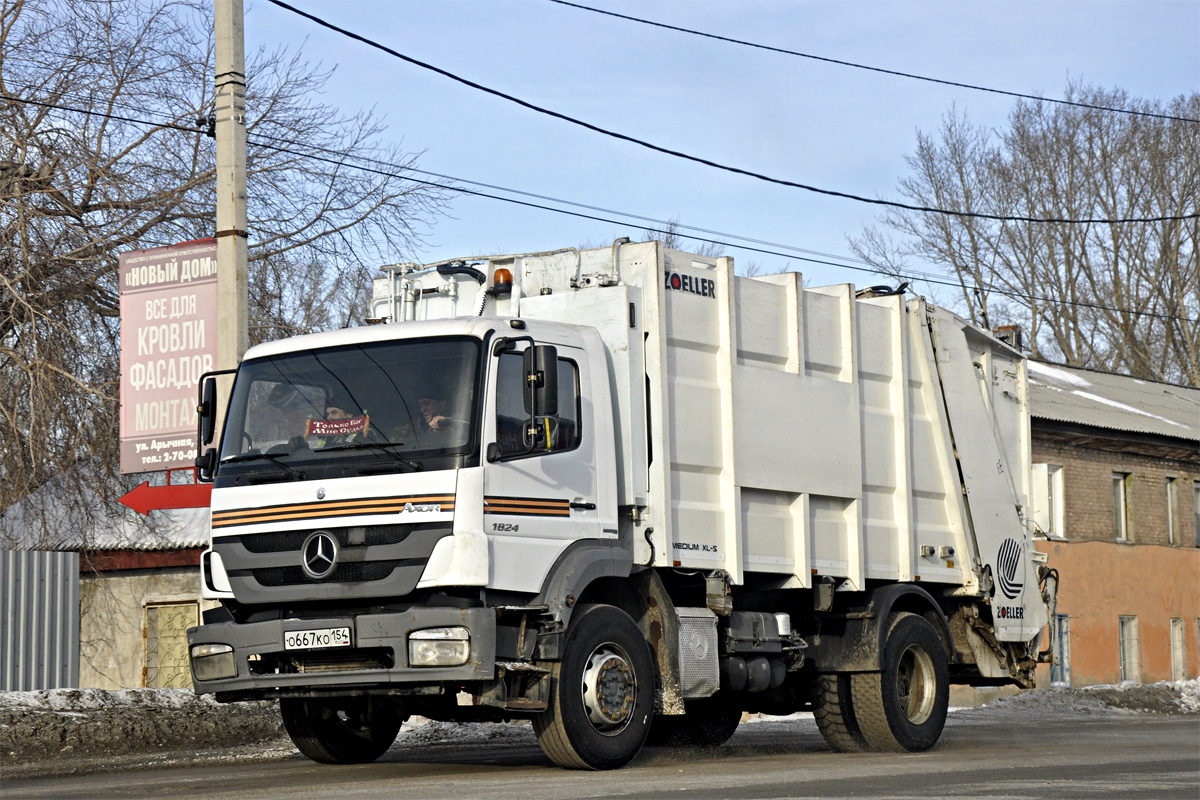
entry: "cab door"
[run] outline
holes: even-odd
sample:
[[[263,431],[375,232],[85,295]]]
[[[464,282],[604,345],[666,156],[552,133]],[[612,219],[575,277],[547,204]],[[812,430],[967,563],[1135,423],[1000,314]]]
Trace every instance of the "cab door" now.
[[[589,366],[584,351],[580,347],[552,342],[558,350],[558,402],[557,429],[551,437],[551,450],[530,453],[522,432],[530,419],[524,405],[524,351],[529,343],[521,342],[516,349],[493,356],[489,393],[490,420],[485,424],[485,443],[495,443],[496,459],[486,464],[484,484],[484,526],[491,546],[492,588],[536,592],[556,559],[574,541],[602,536],[595,462],[595,423],[592,404],[586,400],[580,387],[590,386]]]

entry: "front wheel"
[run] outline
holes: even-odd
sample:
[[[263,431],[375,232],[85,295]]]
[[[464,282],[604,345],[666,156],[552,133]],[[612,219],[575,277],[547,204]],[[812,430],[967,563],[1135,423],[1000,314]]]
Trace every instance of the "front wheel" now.
[[[874,750],[919,752],[931,748],[942,734],[948,710],[949,688],[947,657],[940,639],[928,621],[917,615],[904,612],[892,616],[881,660],[881,671],[877,673],[855,673],[851,683],[853,708],[862,734],[867,744]]]
[[[280,709],[285,728],[296,747],[307,757],[319,763],[355,764],[372,762],[385,753],[395,740],[404,719],[393,702],[357,697],[313,699],[281,698]]]
[[[561,661],[550,664],[552,686],[548,709],[532,719],[539,744],[547,756],[559,766],[578,769],[614,769],[625,765],[636,756],[645,741],[653,712],[655,673],[649,648],[633,620],[624,611],[608,605],[593,605],[576,608],[564,646]]]

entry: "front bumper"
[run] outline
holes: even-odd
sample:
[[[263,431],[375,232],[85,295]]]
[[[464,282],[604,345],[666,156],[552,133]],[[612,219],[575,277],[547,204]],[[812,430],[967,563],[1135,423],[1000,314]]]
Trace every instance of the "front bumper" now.
[[[223,622],[191,628],[188,632],[189,651],[197,644],[223,644],[232,647],[237,676],[212,680],[197,680],[193,670],[193,684],[197,694],[216,693],[223,700],[256,699],[368,690],[397,693],[417,692],[442,684],[492,680],[495,670],[496,632],[495,610],[487,608],[418,608],[400,612],[331,616],[302,619],[295,618],[247,623]],[[469,629],[471,646],[467,664],[451,667],[409,667],[407,637],[413,631],[428,628],[461,626]],[[288,632],[350,627],[350,647],[286,651],[283,639]]]

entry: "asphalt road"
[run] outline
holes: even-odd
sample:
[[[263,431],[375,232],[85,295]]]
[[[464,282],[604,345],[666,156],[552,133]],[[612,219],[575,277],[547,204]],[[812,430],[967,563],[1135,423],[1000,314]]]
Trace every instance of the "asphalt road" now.
[[[565,771],[549,765],[529,732],[490,742],[483,737],[394,749],[373,765],[324,767],[292,755],[269,754],[246,760],[4,782],[0,792],[4,799],[37,798],[72,800],[191,798],[198,800],[306,800],[310,798],[421,798],[531,800],[542,798],[634,798],[650,800],[706,800],[710,798],[895,798],[978,797],[993,800],[1041,798],[1200,799],[1200,715],[1107,715],[999,714],[973,710],[952,715],[939,746],[925,754],[835,754],[826,747],[811,719],[744,724],[728,744],[712,750],[648,749],[624,771],[597,773]]]

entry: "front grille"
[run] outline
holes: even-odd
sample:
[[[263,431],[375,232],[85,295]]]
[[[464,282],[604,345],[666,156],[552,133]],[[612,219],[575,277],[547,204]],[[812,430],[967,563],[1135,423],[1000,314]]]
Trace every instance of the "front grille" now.
[[[385,561],[346,563],[338,564],[332,574],[319,582],[362,582],[382,580],[388,577],[402,561],[396,560]],[[288,586],[307,583],[317,583],[314,579],[309,577],[300,566],[251,569],[252,576],[263,586]]]
[[[309,535],[318,529],[308,530],[247,534],[237,537],[227,537],[231,541],[237,539],[250,553],[261,554],[294,551],[298,552]],[[386,525],[365,527],[364,545],[370,546],[396,544],[405,540],[415,526],[410,525]],[[349,546],[351,528],[333,528],[328,531],[334,535],[341,547]]]
[[[213,550],[221,556],[238,601],[250,605],[281,602],[405,596],[414,590],[436,545],[441,540],[452,535],[451,524],[412,523],[311,529],[213,537]],[[303,570],[302,545],[317,530],[329,531],[340,544],[334,570],[322,580],[310,578]]]
[[[394,666],[395,660],[392,648],[352,648],[333,650],[265,653],[248,661],[250,672],[257,675],[276,674],[286,674],[390,669]]]

